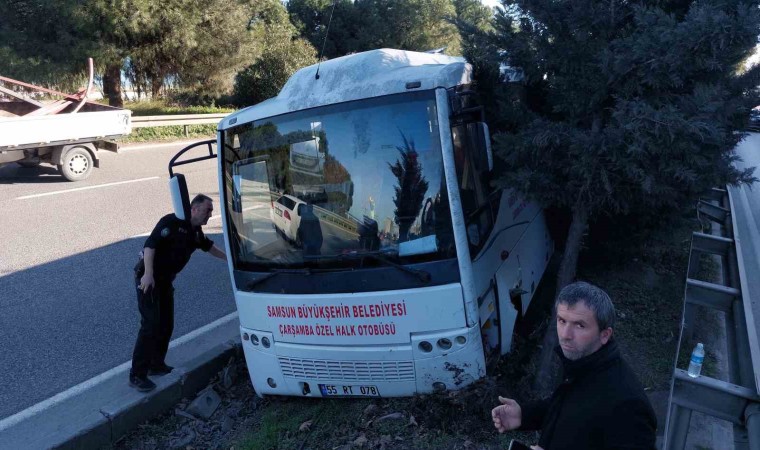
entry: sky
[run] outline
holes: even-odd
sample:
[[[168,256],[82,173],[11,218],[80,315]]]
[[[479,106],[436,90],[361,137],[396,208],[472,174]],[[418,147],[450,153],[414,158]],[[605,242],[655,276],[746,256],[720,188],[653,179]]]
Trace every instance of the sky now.
[[[483,4],[484,4],[490,7],[499,6],[500,4],[501,3],[497,0],[481,0]]]

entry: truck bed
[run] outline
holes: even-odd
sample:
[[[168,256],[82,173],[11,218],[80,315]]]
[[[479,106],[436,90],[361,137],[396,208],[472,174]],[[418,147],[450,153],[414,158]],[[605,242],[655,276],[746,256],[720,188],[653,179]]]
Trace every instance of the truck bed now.
[[[57,114],[36,116],[28,116],[24,115],[36,109],[33,105],[23,102],[0,102],[0,151],[17,150],[29,148],[67,144],[72,142],[91,141],[115,138],[129,134],[131,130],[131,111],[88,102],[76,113],[66,112],[73,109],[74,105]]]

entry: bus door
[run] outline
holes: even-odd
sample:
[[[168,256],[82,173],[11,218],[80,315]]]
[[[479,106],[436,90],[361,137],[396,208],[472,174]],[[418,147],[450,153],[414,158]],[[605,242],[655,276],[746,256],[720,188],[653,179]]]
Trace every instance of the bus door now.
[[[214,152],[213,145],[216,144],[216,140],[207,140],[192,144],[179,151],[170,161],[168,166],[170,190],[175,215],[182,220],[189,220],[190,216],[190,201],[184,174],[174,172],[174,168],[179,166],[216,158],[217,156]],[[208,155],[177,161],[181,156],[191,150],[203,146],[207,146]]]

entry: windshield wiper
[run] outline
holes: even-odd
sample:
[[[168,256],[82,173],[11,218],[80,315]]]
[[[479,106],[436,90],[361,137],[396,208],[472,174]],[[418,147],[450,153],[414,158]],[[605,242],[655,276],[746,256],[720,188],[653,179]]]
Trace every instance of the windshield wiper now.
[[[311,275],[313,271],[308,268],[304,269],[273,269],[268,273],[257,279],[250,282],[246,286],[248,290],[253,290],[253,288],[261,283],[270,279],[278,275],[283,273],[296,274],[307,275]]]
[[[305,257],[304,260],[323,260],[336,259],[340,260],[355,259],[359,259],[361,264],[366,256],[383,264],[397,269],[414,276],[424,283],[429,283],[431,280],[431,274],[428,272],[423,270],[415,269],[396,263],[384,257],[384,255],[398,255],[398,253],[382,252],[356,252],[358,253],[353,253]]]
[[[431,274],[428,272],[423,270],[415,269],[399,264],[389,260],[382,256],[378,253],[361,253],[357,256],[365,257],[369,257],[375,260],[417,277],[421,282],[425,283],[429,283],[431,280]]]

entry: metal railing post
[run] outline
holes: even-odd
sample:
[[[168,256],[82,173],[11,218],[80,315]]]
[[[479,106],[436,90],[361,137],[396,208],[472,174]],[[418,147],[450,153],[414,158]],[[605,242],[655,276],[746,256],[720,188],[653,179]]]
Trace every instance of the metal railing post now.
[[[663,449],[672,450],[681,450],[685,449],[688,431],[689,429],[692,411],[679,405],[672,405],[667,430],[668,434],[665,438],[665,443]]]
[[[753,403],[748,406],[745,412],[746,428],[748,436],[749,446],[749,450],[760,450],[760,405]]]

